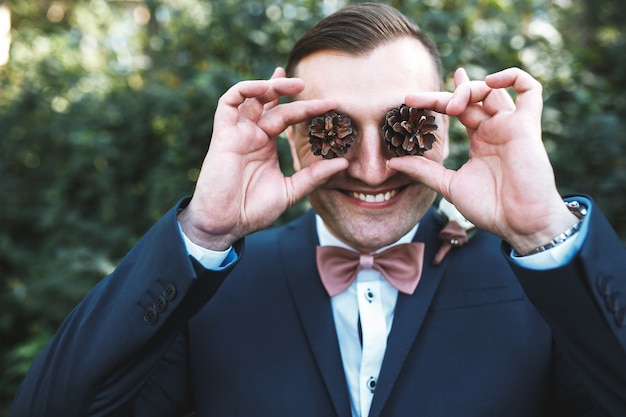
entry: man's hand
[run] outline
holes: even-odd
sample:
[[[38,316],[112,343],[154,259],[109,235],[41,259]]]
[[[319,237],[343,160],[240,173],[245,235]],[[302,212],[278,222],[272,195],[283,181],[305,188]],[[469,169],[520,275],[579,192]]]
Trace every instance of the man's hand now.
[[[527,73],[517,68],[511,68],[486,77],[484,81],[470,81],[464,70],[460,68],[455,74],[455,92],[430,93],[406,96],[406,104],[415,107],[431,109],[457,118],[465,126],[470,139],[469,160],[457,171],[447,169],[439,164],[422,157],[393,158],[389,163],[390,168],[403,172],[428,185],[454,204],[463,215],[478,227],[496,234],[509,243],[520,253],[526,253],[544,244],[577,222],[577,218],[567,210],[556,188],[553,171],[541,138],[542,89],[540,84]],[[515,103],[507,91],[510,87],[518,94]]]
[[[214,128],[209,150],[203,163],[194,194],[187,208],[178,215],[184,233],[194,242],[209,249],[224,250],[241,237],[269,226],[288,208],[322,184],[331,176],[347,167],[346,159],[321,160],[289,177],[285,177],[280,170],[275,138],[289,126],[306,120],[332,109],[336,104],[330,100],[299,101],[279,104],[280,97],[292,95],[302,92],[304,88],[303,80],[285,77],[284,70],[278,68],[270,80],[243,81],[230,88],[220,99],[215,113]]]

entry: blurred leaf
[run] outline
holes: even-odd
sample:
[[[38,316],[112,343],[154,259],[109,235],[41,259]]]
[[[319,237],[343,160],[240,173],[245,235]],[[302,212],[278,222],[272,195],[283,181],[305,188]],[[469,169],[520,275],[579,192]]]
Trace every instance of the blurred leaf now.
[[[0,414],[7,409],[25,370],[67,313],[94,284],[112,270],[123,255],[152,224],[180,198],[191,193],[212,132],[212,116],[219,96],[238,80],[269,77],[276,65],[284,65],[292,43],[319,18],[350,2],[346,1],[281,0],[209,1],[191,0],[130,2],[95,0],[75,2],[15,0],[2,3],[12,10],[11,53],[9,63],[0,67],[0,194],[6,197],[0,210],[0,330],[0,361],[4,370],[0,384]],[[452,72],[461,65],[476,79],[504,67],[519,66],[529,71],[544,84],[544,136],[562,192],[589,192],[598,202],[622,237],[626,237],[626,216],[623,209],[626,192],[626,97],[625,17],[617,1],[467,0],[396,0],[389,2],[419,23],[432,36],[441,49],[448,89]],[[450,168],[464,163],[468,148],[463,128],[452,119]],[[279,139],[279,157],[286,173],[293,172],[286,140]],[[278,223],[289,220],[306,208],[306,201],[285,213]]]

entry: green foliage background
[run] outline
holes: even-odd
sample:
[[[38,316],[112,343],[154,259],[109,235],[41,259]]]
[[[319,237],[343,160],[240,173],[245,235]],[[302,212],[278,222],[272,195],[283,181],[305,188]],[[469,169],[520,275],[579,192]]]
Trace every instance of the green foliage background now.
[[[234,0],[204,1],[200,0],[88,1],[0,0],[0,6],[10,8],[12,19],[10,60],[0,70],[0,218],[0,413],[7,410],[17,386],[33,358],[84,293],[111,270],[133,244],[178,199],[191,193],[211,134],[212,117],[218,97],[237,80],[268,77],[276,65],[283,65],[292,42],[319,18],[350,2],[338,0]],[[575,1],[507,0],[398,0],[389,2],[417,21],[440,45],[448,80],[456,67],[465,66],[473,79],[505,67],[520,66],[535,75],[545,86],[544,139],[551,156],[562,193],[587,192],[595,198],[621,236],[626,238],[626,215],[623,208],[626,197],[626,91],[625,17],[617,0]],[[462,128],[452,124],[453,155],[447,163],[453,168],[462,163],[468,150]],[[279,139],[286,173],[291,171],[284,139]],[[287,213],[282,220],[292,217],[302,206]]]

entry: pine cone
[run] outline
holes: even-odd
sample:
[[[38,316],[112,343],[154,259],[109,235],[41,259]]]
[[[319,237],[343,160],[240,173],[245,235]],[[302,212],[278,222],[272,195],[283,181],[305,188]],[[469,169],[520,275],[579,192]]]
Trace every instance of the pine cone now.
[[[431,132],[437,130],[438,126],[434,124],[435,116],[426,110],[409,107],[403,104],[398,108],[391,109],[387,114],[383,128],[383,133],[385,142],[390,150],[397,156],[412,155],[423,155],[425,151],[430,150],[436,138]]]
[[[329,111],[323,115],[313,118],[309,126],[309,142],[311,145],[311,150],[314,155],[322,155],[323,158],[330,159],[342,156],[346,154],[349,148],[354,141],[354,138],[352,134],[351,119],[344,115],[333,111]]]

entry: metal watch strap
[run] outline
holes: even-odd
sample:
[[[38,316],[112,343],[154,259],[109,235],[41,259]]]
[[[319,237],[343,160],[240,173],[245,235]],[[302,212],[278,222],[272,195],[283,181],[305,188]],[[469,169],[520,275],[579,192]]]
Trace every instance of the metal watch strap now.
[[[567,202],[566,200],[565,204],[571,213],[575,215],[578,219],[582,219],[587,213],[587,208],[582,205],[577,201],[571,201]]]
[[[578,222],[554,238],[546,244],[534,249],[522,256],[527,256],[543,252],[563,243],[576,233],[580,228],[582,224],[582,220],[587,213],[587,209],[577,201],[567,201],[565,203],[570,212],[576,216],[580,220]]]

